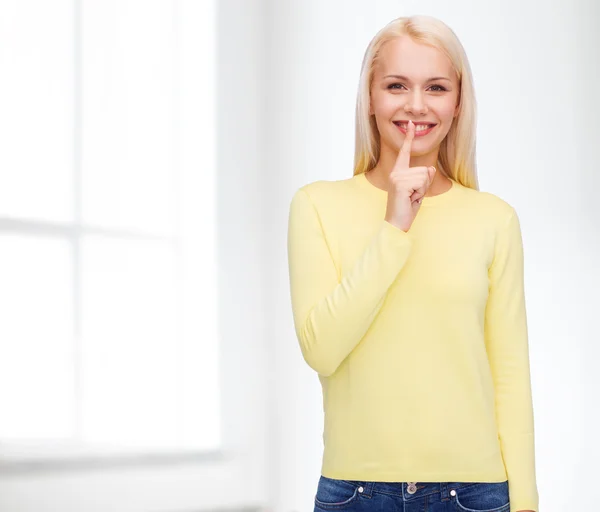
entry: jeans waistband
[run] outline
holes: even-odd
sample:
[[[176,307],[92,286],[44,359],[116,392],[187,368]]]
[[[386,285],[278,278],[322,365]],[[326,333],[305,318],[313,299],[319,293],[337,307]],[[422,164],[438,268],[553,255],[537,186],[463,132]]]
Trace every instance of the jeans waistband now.
[[[443,499],[449,498],[451,490],[478,484],[478,482],[379,482],[365,481],[345,480],[343,481],[363,487],[362,494],[370,497],[375,491],[401,497],[408,501],[437,493],[441,494],[440,498]]]

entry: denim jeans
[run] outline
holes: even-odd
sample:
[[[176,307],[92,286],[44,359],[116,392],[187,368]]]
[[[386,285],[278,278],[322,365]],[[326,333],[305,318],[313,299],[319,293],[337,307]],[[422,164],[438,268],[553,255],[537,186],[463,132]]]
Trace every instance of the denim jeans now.
[[[508,481],[490,483],[486,482],[379,482],[332,479],[321,475],[319,480],[314,502],[314,512],[330,511],[351,512],[510,512]]]

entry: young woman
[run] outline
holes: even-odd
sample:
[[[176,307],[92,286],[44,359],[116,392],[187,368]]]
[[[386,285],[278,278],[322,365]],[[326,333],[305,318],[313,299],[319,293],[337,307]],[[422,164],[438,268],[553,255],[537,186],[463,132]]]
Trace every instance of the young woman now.
[[[514,208],[495,194],[479,191],[475,163],[476,106],[469,64],[463,48],[453,31],[439,20],[422,15],[395,19],[378,32],[367,48],[361,72],[356,112],[356,144],[354,176],[336,181],[317,180],[298,189],[291,200],[288,230],[288,251],[291,296],[295,328],[305,362],[318,373],[323,392],[324,420],[324,454],[314,503],[315,511],[539,512],[535,471],[534,430],[524,286],[524,262],[520,223]]]

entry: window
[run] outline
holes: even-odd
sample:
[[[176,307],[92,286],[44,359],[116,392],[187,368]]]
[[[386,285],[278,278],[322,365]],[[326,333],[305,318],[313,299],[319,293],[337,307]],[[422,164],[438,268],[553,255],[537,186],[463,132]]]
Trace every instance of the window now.
[[[54,1],[5,2],[0,8],[0,65],[4,73],[0,88],[0,130],[4,142],[0,157],[0,309],[0,460],[112,453],[215,450],[220,445],[219,404],[217,377],[216,201],[213,74],[214,58],[212,3],[168,0]],[[206,20],[206,26],[182,30],[187,18]]]

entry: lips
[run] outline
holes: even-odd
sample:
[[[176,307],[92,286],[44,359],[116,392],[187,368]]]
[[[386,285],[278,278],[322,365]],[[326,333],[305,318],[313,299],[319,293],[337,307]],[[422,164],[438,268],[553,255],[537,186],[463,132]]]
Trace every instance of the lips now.
[[[437,124],[416,123],[415,126],[414,137],[420,137],[429,134],[433,130]],[[394,123],[404,135],[407,133],[407,127],[408,127],[407,123],[403,123],[396,120]],[[427,126],[427,128],[419,130],[416,129],[417,126]]]

